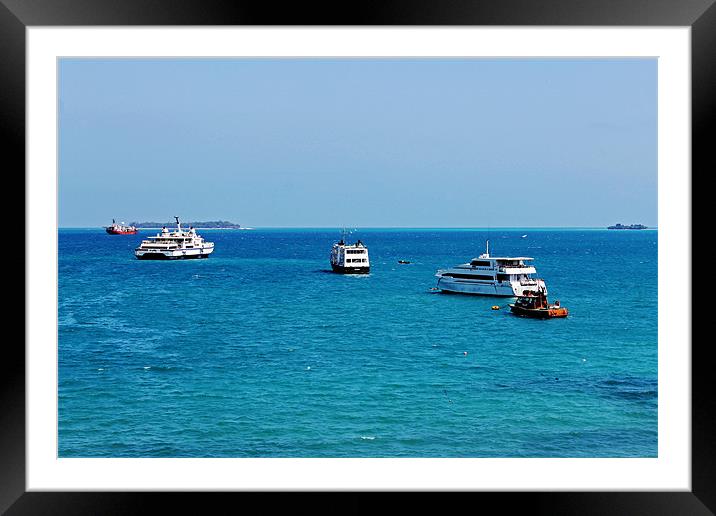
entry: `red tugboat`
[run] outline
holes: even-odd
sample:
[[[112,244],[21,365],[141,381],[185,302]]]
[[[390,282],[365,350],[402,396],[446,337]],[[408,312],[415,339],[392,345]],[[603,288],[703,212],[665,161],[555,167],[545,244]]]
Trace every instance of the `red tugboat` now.
[[[515,303],[509,305],[513,314],[521,316],[544,319],[549,318],[560,318],[567,317],[568,311],[566,307],[561,307],[558,300],[553,304],[549,304],[545,290],[541,287],[537,292],[529,291],[525,291],[523,295],[518,297]]]
[[[134,226],[128,226],[123,223],[117,224],[114,219],[112,225],[105,228],[105,229],[108,234],[119,235],[131,235],[137,233],[137,228]]]

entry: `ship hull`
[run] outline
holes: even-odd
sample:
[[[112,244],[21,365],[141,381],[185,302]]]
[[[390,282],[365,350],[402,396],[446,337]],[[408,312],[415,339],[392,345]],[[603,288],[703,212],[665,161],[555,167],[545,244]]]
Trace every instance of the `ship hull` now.
[[[448,293],[485,296],[502,297],[515,297],[514,291],[511,285],[506,286],[502,285],[498,285],[491,283],[483,283],[452,281],[440,278],[437,284],[437,288],[443,292]]]
[[[175,260],[208,258],[209,254],[213,253],[213,248],[208,250],[194,250],[193,252],[183,251],[163,251],[155,252],[143,250],[135,250],[135,255],[137,259],[144,260]]]
[[[137,259],[144,260],[171,260],[194,259],[199,259],[208,258],[208,254],[198,255],[174,256],[170,256],[158,253],[152,253],[150,254],[136,255]]]
[[[333,272],[343,274],[368,274],[370,271],[370,267],[358,267],[342,266],[334,264],[331,264]]]
[[[507,294],[484,292],[462,291],[449,289],[438,287],[439,293],[460,295],[475,296],[495,297],[508,298],[512,298],[517,297],[513,294]]]
[[[527,292],[536,292],[540,289],[540,284],[536,283],[532,285],[522,285],[518,282],[513,281],[509,282],[482,282],[459,279],[449,276],[442,276],[438,275],[437,289],[443,292],[448,293],[500,297],[517,297]],[[546,292],[546,287],[542,286]]]
[[[542,319],[567,317],[568,313],[567,309],[561,308],[526,309],[510,304],[511,312],[518,316]]]
[[[134,230],[135,231],[118,231],[107,228],[106,231],[108,234],[117,235],[132,235],[137,234],[138,231]]]

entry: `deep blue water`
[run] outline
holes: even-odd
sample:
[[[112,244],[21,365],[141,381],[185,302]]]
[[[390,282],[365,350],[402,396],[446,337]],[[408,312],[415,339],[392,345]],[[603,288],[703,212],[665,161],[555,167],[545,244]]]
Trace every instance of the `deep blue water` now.
[[[58,368],[59,374],[59,457],[657,457],[657,231],[490,229],[490,254],[531,256],[551,295],[570,310],[568,319],[541,321],[512,316],[508,309],[490,310],[495,303],[505,308],[510,299],[432,293],[435,269],[466,262],[484,251],[486,230],[361,230],[353,234],[369,247],[372,269],[368,276],[346,276],[329,273],[329,247],[340,236],[338,230],[199,231],[217,247],[209,259],[165,262],[135,260],[132,250],[152,229],[133,236],[111,236],[98,229],[60,229],[59,233]],[[400,266],[399,258],[414,262]]]

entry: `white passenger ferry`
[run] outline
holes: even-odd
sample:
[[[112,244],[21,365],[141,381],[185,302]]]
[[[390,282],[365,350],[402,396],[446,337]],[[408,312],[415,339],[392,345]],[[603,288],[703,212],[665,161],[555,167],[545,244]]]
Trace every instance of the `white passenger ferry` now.
[[[528,257],[492,257],[489,253],[489,240],[485,252],[468,263],[455,266],[451,268],[437,271],[437,289],[444,292],[481,295],[513,297],[522,296],[528,291],[538,293],[542,288],[546,296],[546,286],[543,280],[532,277],[536,272],[535,266],[525,263],[534,260]]]
[[[351,245],[346,243],[344,234],[341,240],[333,245],[330,256],[330,261],[333,271],[338,273],[355,274],[362,274],[369,273],[370,269],[370,265],[368,253],[368,248],[363,244],[361,240],[357,240],[355,244]]]
[[[192,227],[187,231],[182,230],[178,217],[175,217],[177,225],[176,230],[171,233],[165,226],[156,236],[145,239],[141,243],[135,250],[135,256],[139,259],[179,259],[206,258],[214,251],[214,244],[206,241],[196,233],[196,230]]]

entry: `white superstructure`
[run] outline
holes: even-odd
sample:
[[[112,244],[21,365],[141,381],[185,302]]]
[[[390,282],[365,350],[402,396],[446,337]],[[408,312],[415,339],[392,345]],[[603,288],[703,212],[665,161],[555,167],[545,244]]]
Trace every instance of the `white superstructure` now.
[[[436,274],[438,289],[445,292],[482,295],[514,297],[523,295],[528,291],[537,292],[542,288],[546,295],[546,286],[543,280],[532,277],[536,272],[536,268],[527,262],[534,260],[529,257],[492,257],[489,253],[489,242],[488,240],[486,252],[466,263],[448,269],[438,270]]]
[[[196,234],[196,230],[192,227],[188,231],[182,230],[178,217],[175,217],[177,225],[176,230],[171,233],[165,226],[155,237],[149,237],[141,242],[141,243],[135,250],[135,256],[139,259],[177,259],[206,258],[214,251],[214,244],[211,242],[206,242],[203,238]]]
[[[347,244],[342,237],[341,240],[333,245],[330,256],[330,263],[334,272],[354,274],[369,273],[370,267],[368,252],[368,248],[363,244],[361,240],[357,240],[355,244],[351,245]]]

